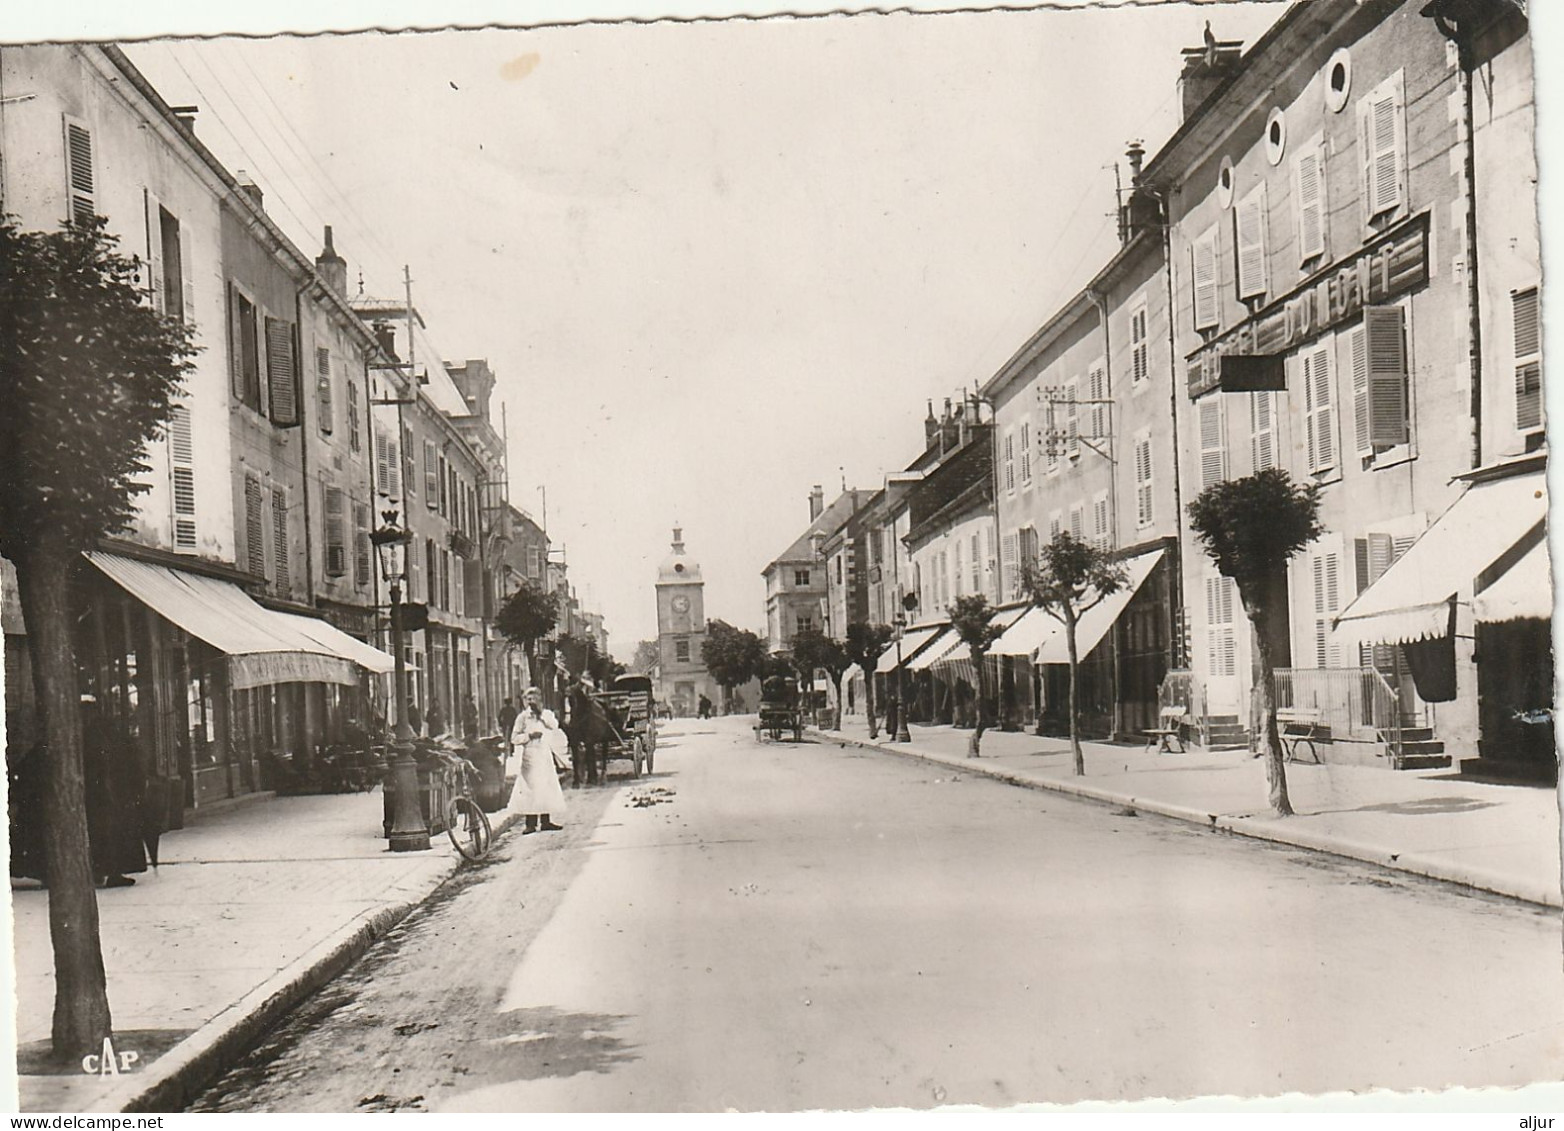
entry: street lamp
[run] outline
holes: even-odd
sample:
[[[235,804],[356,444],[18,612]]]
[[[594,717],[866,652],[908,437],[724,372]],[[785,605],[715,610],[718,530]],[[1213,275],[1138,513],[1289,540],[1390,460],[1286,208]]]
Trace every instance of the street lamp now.
[[[908,592],[902,598],[903,611],[898,611],[895,615],[897,650],[897,678],[899,706],[897,728],[893,741],[900,742],[911,742],[911,737],[908,722],[908,705],[906,697],[905,669],[903,665],[902,648],[902,636],[910,614],[919,606],[916,593]]]
[[[428,828],[421,811],[416,763],[413,757],[413,732],[409,724],[402,622],[402,584],[406,577],[408,548],[412,533],[397,524],[398,512],[394,508],[381,512],[384,524],[369,535],[376,552],[382,577],[389,586],[394,677],[394,696],[396,719],[389,785],[394,792],[389,840],[391,851],[417,851],[431,848]]]

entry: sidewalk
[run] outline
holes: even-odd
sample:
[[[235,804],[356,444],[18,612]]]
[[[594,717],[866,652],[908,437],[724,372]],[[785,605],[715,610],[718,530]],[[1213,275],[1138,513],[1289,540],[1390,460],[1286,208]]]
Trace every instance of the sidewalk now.
[[[970,730],[914,726],[910,745],[870,739],[864,720],[848,718],[841,731],[817,732],[825,740],[844,740],[1028,787],[1062,792],[1187,821],[1223,831],[1331,853],[1552,907],[1561,907],[1560,820],[1557,792],[1551,788],[1460,781],[1448,769],[1401,771],[1364,766],[1289,764],[1287,778],[1295,817],[1270,816],[1263,762],[1243,751],[1158,754],[1142,746],[1083,742],[1086,777],[1075,777],[1067,739],[991,730],[984,733],[978,760],[966,757]]]
[[[266,798],[210,815],[193,812],[186,827],[163,836],[160,867],[135,876],[136,886],[97,891],[116,1052],[137,1051],[142,1063],[127,1076],[28,1074],[19,1077],[21,1111],[98,1112],[177,1109],[184,1083],[224,1058],[336,974],[432,893],[458,866],[459,858],[444,833],[432,838],[429,852],[390,853],[382,836],[383,799],[379,789],[369,793]],[[50,1035],[54,988],[46,891],[13,889],[15,997],[20,1072],[58,1071],[40,1064]],[[497,832],[506,824],[499,813],[491,815]]]

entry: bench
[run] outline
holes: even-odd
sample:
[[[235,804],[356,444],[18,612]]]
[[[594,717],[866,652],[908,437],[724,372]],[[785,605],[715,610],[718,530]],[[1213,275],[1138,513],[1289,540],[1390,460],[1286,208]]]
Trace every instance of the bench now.
[[[1180,727],[1186,715],[1186,709],[1178,704],[1161,708],[1159,715],[1159,726],[1143,731],[1147,739],[1146,747],[1148,751],[1154,750],[1159,753],[1185,753],[1180,731]]]
[[[1283,745],[1284,755],[1288,761],[1301,761],[1317,763],[1321,761],[1315,740],[1329,740],[1329,727],[1322,722],[1323,712],[1317,708],[1291,708],[1277,708],[1275,713],[1278,730],[1278,737]]]

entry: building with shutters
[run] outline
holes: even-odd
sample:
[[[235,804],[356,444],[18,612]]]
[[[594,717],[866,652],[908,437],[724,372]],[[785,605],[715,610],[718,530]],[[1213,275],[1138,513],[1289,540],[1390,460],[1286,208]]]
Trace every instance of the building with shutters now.
[[[1432,637],[1448,641],[1450,679],[1422,680],[1416,634],[1360,621],[1348,635],[1336,623],[1464,495],[1464,474],[1541,446],[1540,362],[1534,330],[1540,270],[1535,204],[1530,47],[1525,17],[1511,0],[1460,2],[1322,0],[1292,7],[1247,53],[1186,51],[1186,81],[1199,91],[1178,131],[1146,166],[1145,182],[1168,209],[1183,497],[1190,500],[1209,484],[1272,466],[1319,486],[1324,534],[1293,561],[1279,631],[1279,701],[1323,714],[1331,760],[1400,765],[1438,764],[1478,745],[1478,676],[1466,601],[1448,594],[1457,621]],[[1232,586],[1186,538],[1186,595],[1191,611],[1192,679],[1200,715],[1219,729],[1249,725],[1255,662],[1250,630]],[[1494,546],[1479,570],[1512,547]]]
[[[766,586],[767,644],[772,654],[788,651],[793,634],[804,629],[829,631],[829,595],[824,548],[828,540],[859,514],[869,497],[868,492],[846,488],[828,507],[824,503],[823,487],[816,485],[809,495],[809,525],[787,548],[762,571]]]

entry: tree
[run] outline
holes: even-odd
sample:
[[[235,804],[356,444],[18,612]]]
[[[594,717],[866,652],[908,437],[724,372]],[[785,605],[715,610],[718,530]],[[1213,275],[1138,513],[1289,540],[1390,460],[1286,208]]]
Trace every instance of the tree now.
[[[705,640],[702,647],[702,660],[709,674],[724,689],[725,696],[731,696],[733,689],[758,676],[766,657],[765,643],[755,633],[737,628],[719,619],[708,621]]]
[[[966,644],[975,667],[977,704],[976,726],[969,740],[969,757],[979,757],[982,734],[988,725],[988,701],[985,688],[986,676],[985,657],[990,647],[1004,631],[1003,626],[992,623],[994,610],[982,594],[959,596],[950,609],[951,625],[962,642]]]
[[[149,444],[162,438],[196,351],[189,325],[153,312],[139,278],[145,266],[118,253],[100,218],[48,232],[23,232],[11,217],[0,217],[0,451],[0,552],[15,565],[43,737],[43,857],[47,878],[56,990],[51,1039],[55,1056],[69,1060],[99,1049],[112,1032],[88,834],[71,582],[82,556],[100,537],[126,529],[134,514],[134,498],[149,488],[136,478],[151,470],[144,457]]]
[[[496,630],[513,644],[521,647],[527,660],[529,677],[535,683],[542,683],[537,663],[537,643],[554,630],[558,619],[558,595],[526,580],[519,587],[502,601],[494,621]]]
[[[837,693],[839,704],[841,697],[841,679],[851,662],[842,643],[815,628],[798,629],[791,641],[792,661],[800,676],[807,683],[811,682],[815,671],[822,669],[827,672]],[[839,727],[840,714],[838,710],[837,721]]]
[[[658,642],[654,640],[643,640],[638,642],[633,658],[630,665],[630,670],[639,674],[648,674],[660,663],[660,652]]]
[[[874,674],[880,657],[891,642],[893,631],[889,625],[854,622],[847,626],[845,650],[849,661],[858,665],[865,675],[866,695],[866,709],[869,721],[870,739],[878,738],[878,722],[874,699]]]
[[[1035,605],[1065,626],[1069,663],[1068,706],[1070,740],[1076,775],[1085,775],[1084,758],[1079,738],[1077,625],[1082,616],[1126,583],[1126,576],[1108,552],[1078,538],[1065,529],[1043,547],[1037,561],[1022,563],[1021,587]]]
[[[1292,815],[1282,751],[1275,718],[1274,663],[1286,630],[1281,614],[1286,609],[1286,570],[1289,561],[1324,531],[1318,519],[1319,489],[1316,483],[1295,483],[1285,471],[1273,467],[1241,479],[1219,482],[1207,488],[1188,506],[1192,528],[1222,575],[1233,580],[1254,632],[1259,660],[1259,725],[1265,741],[1269,804],[1278,816]]]

